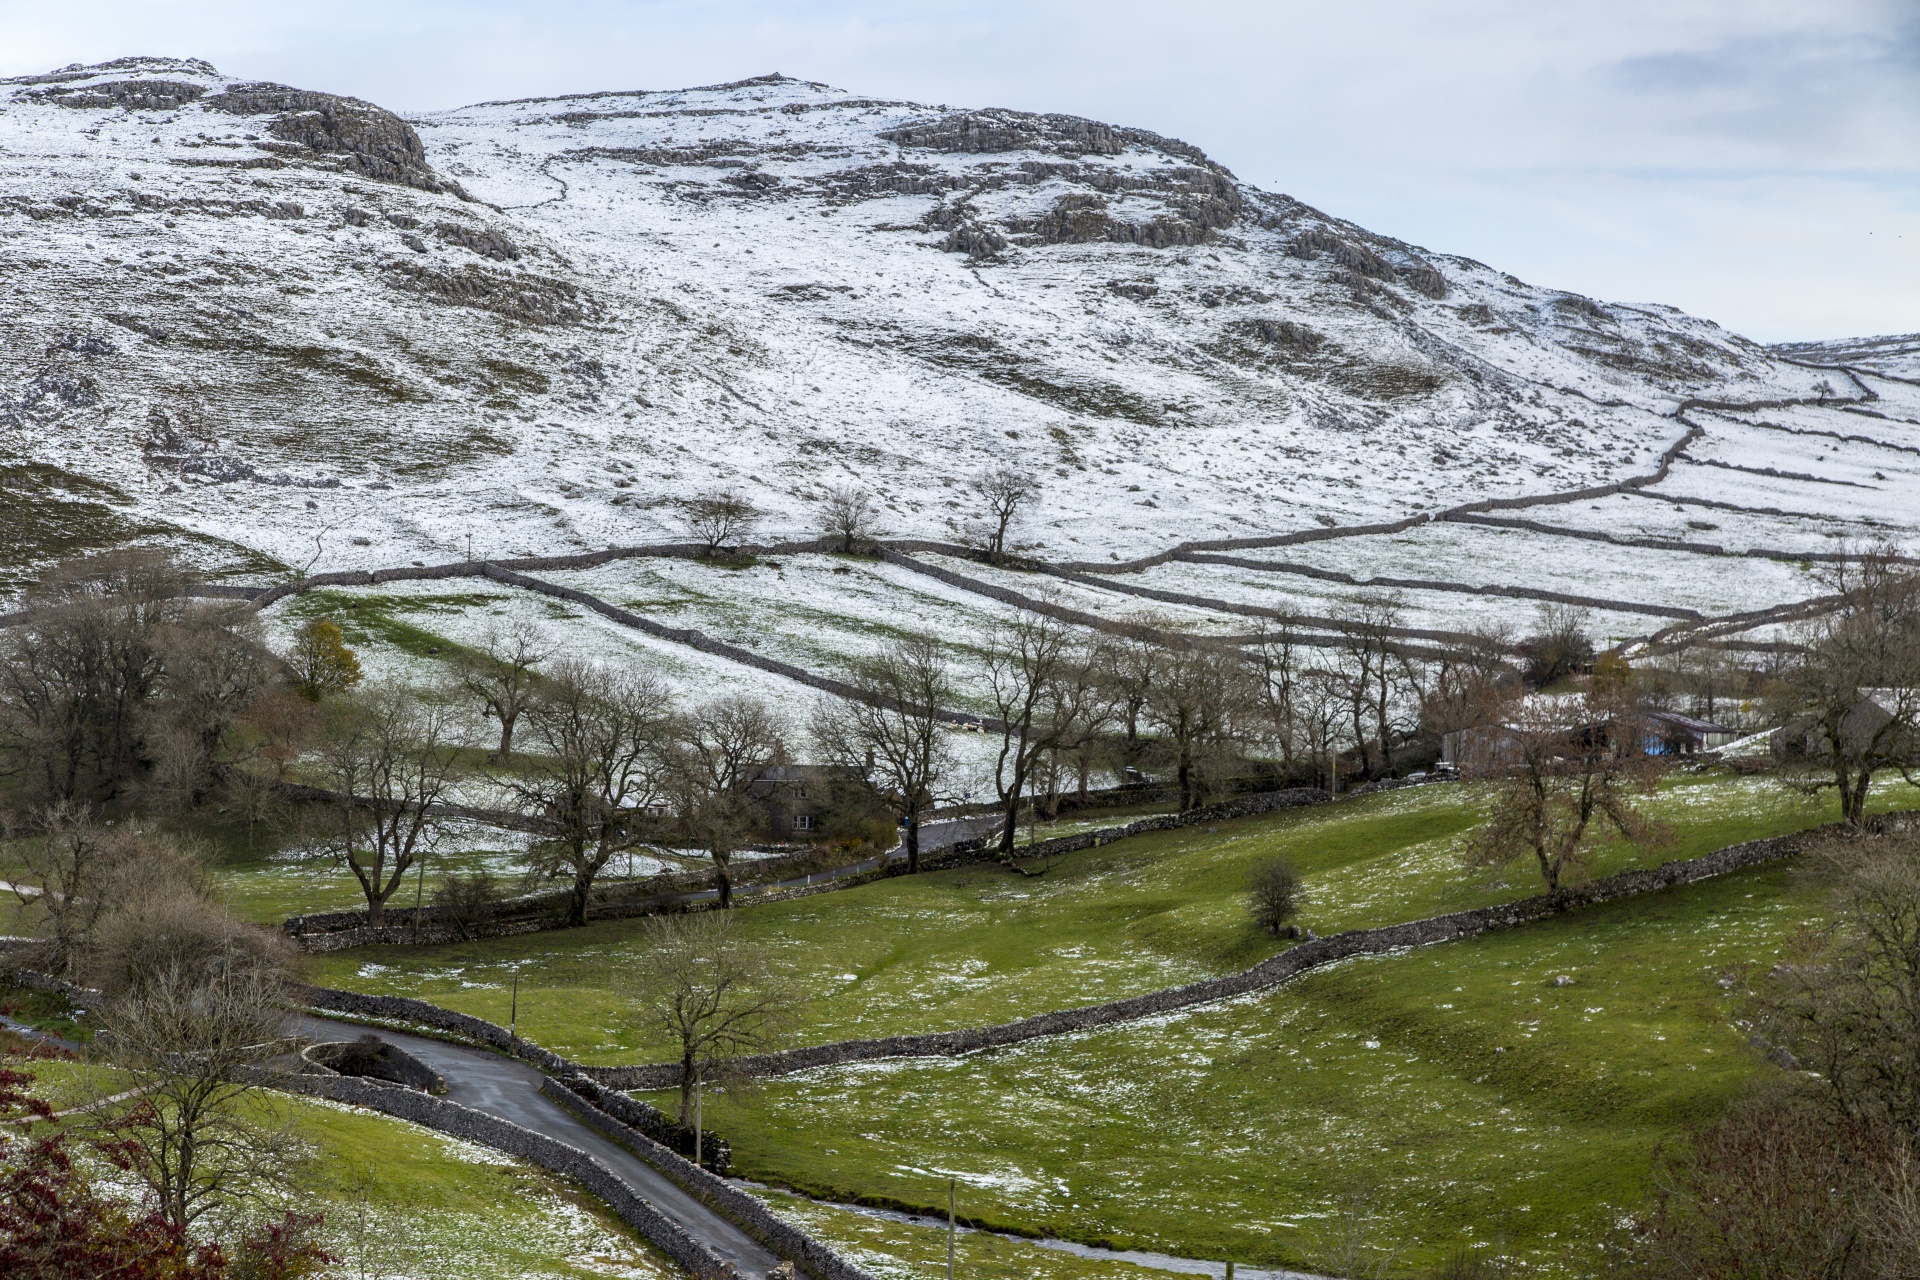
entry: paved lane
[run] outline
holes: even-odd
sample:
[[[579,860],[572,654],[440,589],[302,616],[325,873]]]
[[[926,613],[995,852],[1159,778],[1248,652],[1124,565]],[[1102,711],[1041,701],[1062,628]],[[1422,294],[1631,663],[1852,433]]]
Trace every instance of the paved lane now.
[[[432,1067],[448,1082],[448,1099],[534,1131],[584,1151],[604,1163],[640,1195],[736,1267],[742,1277],[762,1277],[781,1261],[773,1253],[627,1150],[538,1093],[544,1075],[532,1066],[488,1051],[379,1028],[367,1028],[301,1014],[294,1019],[291,1029],[300,1035],[324,1041],[349,1040],[369,1030]]]

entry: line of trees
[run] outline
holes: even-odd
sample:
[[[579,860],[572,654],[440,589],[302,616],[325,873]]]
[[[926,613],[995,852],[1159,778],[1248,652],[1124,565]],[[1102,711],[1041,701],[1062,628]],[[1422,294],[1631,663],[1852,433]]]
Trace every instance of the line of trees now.
[[[1920,575],[1890,547],[1868,548],[1831,568],[1832,604],[1759,662],[1704,645],[1633,668],[1595,649],[1579,612],[1549,605],[1528,637],[1486,629],[1444,648],[1418,641],[1397,595],[1363,591],[1335,609],[1318,634],[1276,621],[1250,636],[1205,635],[1169,614],[1146,612],[1099,631],[1066,621],[1052,608],[1009,611],[964,649],[913,635],[853,665],[854,698],[825,700],[803,728],[818,768],[791,771],[801,734],[763,701],[734,694],[687,706],[647,672],[563,658],[530,626],[494,627],[431,689],[365,680],[337,625],[323,616],[309,620],[284,658],[264,647],[253,619],[231,603],[189,598],[181,571],[161,556],[126,552],[61,567],[26,599],[26,620],[0,637],[0,798],[9,812],[35,814],[53,807],[172,814],[218,799],[253,823],[285,815],[301,781],[332,795],[322,839],[359,885],[376,925],[433,852],[450,803],[506,804],[537,834],[526,863],[532,879],[566,884],[571,922],[585,921],[596,884],[620,856],[640,849],[710,862],[722,903],[731,903],[737,854],[764,835],[772,792],[808,789],[830,798],[843,834],[885,843],[876,816],[899,821],[909,870],[919,869],[922,825],[934,809],[990,787],[1000,856],[1012,862],[1023,816],[1051,817],[1102,778],[1161,777],[1185,811],[1252,783],[1342,784],[1430,765],[1446,732],[1492,725],[1506,743],[1479,771],[1495,783],[1493,817],[1478,851],[1488,861],[1531,855],[1550,890],[1577,874],[1596,823],[1642,839],[1630,799],[1651,785],[1649,713],[1702,702],[1781,725],[1785,775],[1796,787],[1837,790],[1846,819],[1861,821],[1875,777],[1914,773],[1920,741]],[[982,778],[960,765],[950,720],[968,696],[995,740]],[[871,535],[872,499],[854,489],[833,496],[846,547]],[[471,741],[498,732],[482,757]]]

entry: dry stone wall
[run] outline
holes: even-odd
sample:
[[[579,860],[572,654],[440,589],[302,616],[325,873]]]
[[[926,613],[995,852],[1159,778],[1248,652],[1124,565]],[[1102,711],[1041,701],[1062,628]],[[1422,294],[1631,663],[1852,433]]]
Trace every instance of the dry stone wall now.
[[[1454,940],[1534,922],[1574,909],[1691,883],[1794,855],[1816,837],[1842,829],[1836,826],[1734,845],[1696,859],[1670,862],[1654,869],[1627,871],[1564,892],[1368,930],[1356,930],[1308,941],[1239,973],[1093,1006],[1049,1013],[994,1026],[928,1034],[845,1041],[740,1059],[735,1065],[760,1076],[778,1076],[854,1062],[903,1057],[954,1056],[1136,1020],[1269,989],[1316,968],[1342,960]],[[637,1066],[585,1068],[584,1074],[608,1087],[621,1090],[652,1090],[675,1086],[679,1068],[668,1063]],[[1914,815],[1901,814],[1875,820],[1879,828],[1914,822]]]
[[[579,1149],[485,1113],[400,1086],[341,1076],[300,1075],[271,1077],[266,1081],[276,1088],[376,1110],[459,1138],[489,1146],[579,1182],[629,1224],[698,1280],[739,1280],[733,1267],[633,1189],[604,1164]]]
[[[476,936],[507,936],[566,927],[564,890],[509,899],[494,920],[461,931],[441,921],[438,908],[393,908],[386,913],[389,922],[377,928],[367,926],[365,911],[318,913],[289,918],[282,926],[303,952],[324,953],[368,945],[431,945]],[[1312,787],[1244,795],[1181,814],[1157,815],[1021,847],[1021,858],[1058,856],[1140,834],[1245,817],[1327,801],[1327,794]],[[887,874],[876,858],[839,868],[819,868],[817,854],[804,853],[740,864],[745,879],[734,888],[759,904],[854,887]],[[597,897],[589,906],[588,919],[624,918],[667,911],[700,909],[710,904],[693,896],[713,887],[711,871],[652,879],[629,894]],[[987,840],[965,840],[922,855],[922,869],[931,870],[988,860],[995,856]],[[1353,795],[1405,784],[1409,780],[1383,780],[1347,793]],[[801,881],[811,874],[821,879]]]
[[[804,1232],[776,1217],[759,1199],[647,1137],[623,1118],[634,1101],[581,1075],[558,1080],[547,1079],[541,1092],[594,1128],[628,1148],[684,1190],[733,1223],[775,1254],[792,1261],[809,1275],[824,1280],[872,1280],[865,1273]]]

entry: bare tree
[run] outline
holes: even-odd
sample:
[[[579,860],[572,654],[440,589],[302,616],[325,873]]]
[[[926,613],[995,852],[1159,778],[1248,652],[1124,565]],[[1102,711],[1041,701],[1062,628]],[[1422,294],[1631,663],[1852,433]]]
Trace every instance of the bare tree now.
[[[1392,745],[1402,727],[1400,711],[1411,702],[1409,695],[1414,682],[1398,634],[1403,620],[1403,606],[1398,596],[1366,593],[1337,608],[1334,619],[1342,640],[1338,671],[1344,682],[1354,741],[1360,748],[1362,769],[1370,775],[1390,771]]]
[[[1036,806],[1049,820],[1057,816],[1065,792],[1064,781],[1071,776],[1076,794],[1085,799],[1094,753],[1102,746],[1115,720],[1115,711],[1105,695],[1102,677],[1092,658],[1091,646],[1083,641],[1047,689],[1040,722],[1051,726],[1050,741],[1041,749],[1028,791],[1030,816]]]
[[[1141,612],[1127,619],[1121,630],[1102,634],[1093,644],[1092,659],[1111,709],[1124,735],[1122,751],[1130,760],[1138,755],[1141,745],[1142,717],[1165,662],[1166,652],[1160,637],[1172,627],[1168,619],[1154,612]]]
[[[880,536],[880,513],[877,503],[868,489],[857,485],[831,487],[817,509],[821,530],[829,537],[839,541],[841,551],[849,554]]]
[[[681,518],[690,535],[703,546],[703,554],[712,557],[724,546],[732,545],[749,535],[759,522],[762,515],[753,502],[731,485],[708,488],[680,503]]]
[[[995,786],[1002,807],[1001,858],[1012,862],[1021,802],[1042,760],[1065,741],[1070,741],[1099,698],[1090,655],[1066,624],[1043,613],[1024,612],[994,627],[985,646],[985,671],[993,713],[1004,725],[995,764]]]
[[[538,872],[567,875],[570,885],[568,924],[584,925],[593,884],[612,858],[646,838],[666,792],[671,709],[667,690],[646,673],[621,673],[593,664],[569,659],[557,665],[526,713],[543,751],[530,781],[508,781],[532,813],[552,824],[553,834],[530,848]]]
[[[228,793],[246,819],[248,843],[251,848],[259,824],[279,817],[288,811],[284,785],[290,780],[294,767],[320,734],[323,721],[321,708],[286,686],[270,686],[246,708],[235,727],[230,755],[232,766],[224,779]]]
[[[1561,603],[1543,603],[1539,609],[1538,630],[1521,641],[1517,648],[1526,661],[1525,678],[1535,689],[1543,689],[1559,680],[1584,670],[1594,659],[1595,647],[1588,633],[1590,623],[1588,610],[1580,606]]]
[[[1920,1274],[1920,1000],[1920,831],[1907,821],[1889,830],[1830,838],[1803,854],[1804,866],[1832,886],[1827,922],[1792,939],[1786,960],[1764,973],[1750,968],[1747,1007],[1739,1024],[1784,1072],[1760,1080],[1749,1096],[1655,1161],[1653,1203],[1635,1225],[1633,1259],[1654,1280],[1738,1280],[1751,1276],[1817,1276],[1848,1280],[1888,1280]]]
[[[109,1137],[127,1140],[120,1148],[168,1223],[184,1229],[209,1213],[244,1199],[259,1199],[283,1183],[296,1149],[290,1135],[253,1096],[258,1085],[247,1069],[288,1048],[279,1033],[285,1018],[282,975],[257,965],[235,963],[232,955],[213,955],[191,966],[178,960],[130,985],[98,1011],[101,1039],[115,1064],[132,1078],[138,1096],[105,1111],[97,1126]]]
[[[483,870],[470,875],[449,876],[436,890],[433,899],[437,918],[443,918],[451,922],[462,940],[471,940],[495,917],[504,894],[495,877]]]
[[[1249,671],[1237,647],[1196,637],[1179,637],[1167,641],[1158,677],[1149,690],[1144,710],[1147,721],[1157,732],[1161,752],[1168,757],[1174,773],[1180,809],[1184,812],[1198,807],[1225,769],[1238,759],[1238,740],[1250,695]]]
[[[253,620],[227,611],[196,607],[183,610],[178,622],[167,630],[162,647],[166,681],[155,711],[151,740],[160,748],[146,789],[166,807],[179,811],[199,804],[230,772],[236,745],[235,729],[240,718],[271,686],[270,658]],[[159,767],[160,758],[170,763],[164,770]]]
[[[1305,747],[1305,711],[1302,682],[1305,672],[1289,621],[1263,627],[1245,651],[1253,674],[1251,692],[1255,707],[1261,719],[1264,739],[1279,756],[1280,771],[1283,778],[1293,773],[1296,757]]]
[[[645,944],[625,979],[642,1025],[665,1033],[674,1043],[680,1068],[680,1125],[690,1124],[694,1086],[726,1077],[732,1059],[772,1048],[793,1023],[800,1001],[796,990],[777,976],[764,949],[745,938],[726,911],[651,917],[643,925]]]
[[[1347,716],[1347,682],[1340,674],[1322,667],[1312,667],[1303,672],[1296,683],[1293,695],[1294,725],[1300,750],[1314,763],[1316,774],[1325,778],[1328,794],[1338,794],[1341,755],[1359,745],[1351,735]]]
[[[520,717],[534,697],[538,676],[537,667],[551,657],[554,649],[531,623],[522,620],[503,628],[491,623],[485,632],[480,652],[463,655],[456,665],[459,685],[482,705],[486,716],[499,722],[501,736],[491,762],[504,766],[510,761],[513,736]]]
[[[435,828],[432,811],[443,801],[457,773],[449,712],[437,702],[430,702],[399,686],[387,685],[332,707],[318,754],[319,773],[334,795],[337,823],[334,852],[356,877],[367,903],[369,925],[381,926],[386,905],[414,864],[430,850]]]
[[[1915,1254],[1909,1249],[1904,1269],[1877,1271],[1863,1236],[1863,1225],[1891,1225],[1863,1217],[1874,1198],[1874,1166],[1887,1158],[1872,1134],[1856,1128],[1838,1130],[1803,1099],[1764,1093],[1739,1101],[1714,1123],[1659,1154],[1654,1171],[1653,1203],[1640,1221],[1629,1248],[1635,1274],[1654,1280],[1745,1280],[1749,1277],[1818,1277],[1824,1280],[1878,1280],[1914,1274]]]
[[[853,681],[858,696],[821,702],[812,723],[815,742],[828,762],[864,776],[872,788],[904,819],[904,843],[909,874],[918,872],[920,826],[953,762],[939,711],[953,700],[953,687],[943,647],[929,636],[903,640],[856,668]]]
[[[1894,547],[1872,547],[1831,567],[1827,581],[1840,603],[1832,612],[1804,624],[1795,635],[1797,651],[1790,657],[1779,688],[1791,719],[1786,730],[1804,746],[1806,767],[1789,776],[1809,792],[1830,787],[1838,791],[1844,821],[1859,826],[1875,774],[1895,769],[1912,781],[1920,761],[1920,573],[1901,561]]]
[[[181,597],[181,573],[167,558],[144,552],[116,552],[60,566],[28,595],[25,620],[0,636],[0,777],[11,777],[22,801],[104,803],[124,795],[142,780],[149,766],[158,707],[168,692],[168,648],[179,647],[182,627],[204,625],[209,612],[189,610]]]
[[[1507,660],[1514,650],[1511,637],[1503,627],[1491,626],[1469,631],[1465,644],[1447,650],[1428,663],[1418,687],[1421,731],[1433,737],[1482,724],[1514,693],[1515,672]]]
[[[1629,842],[1658,844],[1664,833],[1637,810],[1637,797],[1651,792],[1662,770],[1659,758],[1645,751],[1648,734],[1642,715],[1621,692],[1598,689],[1577,697],[1531,697],[1509,704],[1499,722],[1480,731],[1483,739],[1464,761],[1463,772],[1490,782],[1490,819],[1469,845],[1469,861],[1493,867],[1529,857],[1535,862],[1549,893],[1558,893],[1569,879],[1585,873],[1596,829],[1609,825]]]
[[[60,803],[43,812],[36,831],[24,832],[9,828],[5,834],[16,843],[23,869],[11,879],[14,894],[36,915],[39,940],[33,960],[38,968],[62,979],[83,979],[91,961],[99,922],[119,905],[129,873],[139,864],[143,851],[136,827],[99,824],[88,809]]]
[[[1338,1190],[1309,1242],[1309,1258],[1316,1271],[1353,1280],[1385,1280],[1394,1270],[1399,1251],[1384,1242],[1389,1224],[1380,1208],[1378,1187],[1362,1175]]]
[[[1909,826],[1893,833],[1827,841],[1811,852],[1810,864],[1823,869],[1834,885],[1829,923],[1797,937],[1786,961],[1757,984],[1755,1021],[1771,1044],[1824,1083],[1822,1098],[1844,1120],[1875,1126],[1892,1126],[1912,1138],[1920,1138],[1920,963],[1920,832]]]
[[[997,563],[1004,558],[1008,539],[1040,491],[1040,482],[1027,472],[1011,464],[1002,464],[984,469],[973,477],[971,484],[984,509],[977,529],[983,550],[990,561]]]
[[[730,861],[733,854],[750,842],[761,821],[762,809],[752,791],[769,769],[785,761],[784,727],[779,718],[762,700],[736,694],[715,700],[681,718],[667,776],[680,835],[708,853],[715,865],[720,907],[731,907]]]

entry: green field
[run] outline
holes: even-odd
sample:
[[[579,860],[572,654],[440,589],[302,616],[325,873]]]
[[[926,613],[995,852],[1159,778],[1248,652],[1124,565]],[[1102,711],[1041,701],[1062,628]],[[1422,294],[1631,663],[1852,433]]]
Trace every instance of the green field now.
[[[329,1275],[457,1280],[493,1280],[506,1276],[582,1280],[590,1277],[659,1280],[683,1274],[585,1192],[562,1179],[491,1150],[378,1114],[316,1100],[260,1094],[261,1120],[292,1125],[305,1150],[292,1179],[258,1208],[272,1216],[286,1209],[325,1215],[324,1244],[345,1262]],[[115,1088],[114,1078],[78,1063],[37,1061],[24,1065],[38,1076],[37,1092],[62,1107]]]
[[[781,964],[812,993],[800,1043],[978,1025],[1130,995],[1243,968],[1286,946],[1252,928],[1241,895],[1251,866],[1268,855],[1288,855],[1306,876],[1306,903],[1299,920],[1321,934],[1407,920],[1538,892],[1538,879],[1524,866],[1493,876],[1461,866],[1465,835],[1479,818],[1470,789],[1448,785],[1403,790],[1322,807],[1138,837],[1059,858],[1041,877],[1022,877],[991,864],[903,878],[741,911],[737,925],[775,950]],[[416,997],[505,1023],[514,974],[520,977],[519,1026],[530,1038],[581,1061],[616,1064],[659,1055],[662,1046],[634,1027],[618,979],[642,936],[639,921],[614,921],[575,930],[426,948],[369,948],[310,959],[309,980],[325,985]],[[1833,815],[1770,782],[1710,775],[1673,780],[1650,807],[1673,828],[1674,841],[1657,852],[1613,846],[1602,851],[1597,871],[1703,853],[1738,841],[1814,825]],[[1920,803],[1908,789],[1885,788],[1881,805]]]
[[[770,1081],[741,1096],[709,1094],[708,1120],[733,1142],[738,1173],[824,1199],[943,1209],[947,1178],[959,1180],[962,1215],[1011,1231],[1255,1265],[1335,1268],[1329,1245],[1358,1213],[1396,1276],[1412,1276],[1464,1243],[1507,1254],[1537,1275],[1592,1275],[1600,1238],[1642,1198],[1652,1151],[1723,1106],[1758,1071],[1719,979],[1738,964],[1768,964],[1793,930],[1820,917],[1824,890],[1784,864],[1595,908],[1482,938],[1338,965],[1258,996],[964,1059],[888,1060]],[[1060,858],[1035,877],[983,864],[741,910],[735,920],[813,994],[793,1043],[968,1026],[1127,995],[1245,967],[1287,945],[1257,932],[1245,918],[1242,893],[1251,866],[1282,853],[1304,873],[1302,923],[1324,935],[1537,893],[1531,870],[1469,871],[1460,857],[1479,815],[1476,791],[1450,785],[1402,790],[1326,806],[1142,836]],[[643,935],[637,920],[454,946],[368,949],[308,959],[308,978],[332,986],[417,996],[503,1022],[517,972],[521,1033],[566,1055],[603,1064],[659,1058],[663,1047],[637,1028],[618,984]],[[1660,849],[1602,848],[1598,874],[1829,822],[1833,811],[1770,782],[1713,772],[1671,777],[1648,806],[1673,837]],[[776,1205],[885,1276],[936,1275],[945,1246],[937,1230],[778,1194]],[[1077,1277],[1135,1273],[1129,1264],[1064,1255],[1028,1242],[979,1233],[961,1241],[969,1275]],[[1920,807],[1913,788],[1882,787],[1874,809]]]
[[[740,1173],[833,1199],[943,1207],[948,1177],[960,1180],[963,1214],[1012,1228],[1185,1256],[1299,1266],[1324,1265],[1350,1196],[1373,1204],[1379,1241],[1408,1276],[1463,1243],[1503,1247],[1536,1274],[1586,1275],[1597,1262],[1594,1243],[1641,1195],[1654,1146],[1717,1111],[1757,1069],[1717,979],[1736,963],[1768,960],[1792,930],[1818,914],[1819,892],[1774,866],[1663,894],[1589,909],[1518,931],[1339,966],[1258,996],[1098,1032],[1055,1038],[965,1059],[891,1060],[770,1081],[742,1101],[709,1095],[708,1118],[732,1140]]]

